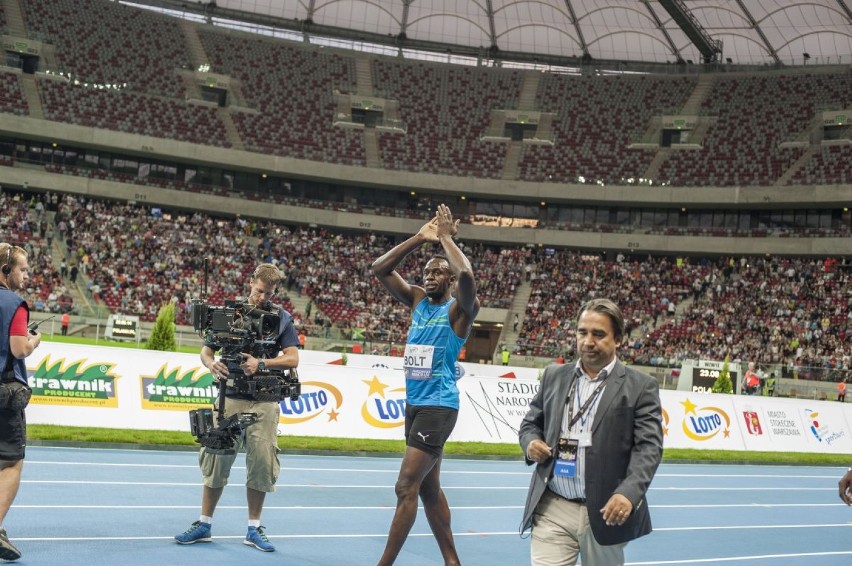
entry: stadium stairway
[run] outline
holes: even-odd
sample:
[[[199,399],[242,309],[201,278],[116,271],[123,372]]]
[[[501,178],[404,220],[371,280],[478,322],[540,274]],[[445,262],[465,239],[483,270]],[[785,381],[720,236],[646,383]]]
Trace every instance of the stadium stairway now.
[[[509,346],[510,350],[514,351],[513,347],[517,342],[518,332],[513,329],[514,316],[517,312],[519,319],[518,329],[522,328],[526,310],[532,290],[532,286],[530,282],[522,280],[516,289],[514,297],[510,307],[507,312],[502,331],[497,344],[505,344]],[[499,356],[499,351],[495,351],[495,356]]]
[[[6,24],[4,32],[9,35],[23,39],[28,37],[21,7],[19,0],[3,0],[2,2],[5,14]]]
[[[293,306],[294,310],[291,314],[300,313],[303,318],[307,304],[311,299],[307,294],[300,295],[294,289],[292,293],[288,292],[286,294]],[[316,305],[313,306],[316,308]]]
[[[44,113],[35,78],[33,75],[25,73],[21,75],[21,89],[28,106],[30,117],[38,119],[44,119]]]

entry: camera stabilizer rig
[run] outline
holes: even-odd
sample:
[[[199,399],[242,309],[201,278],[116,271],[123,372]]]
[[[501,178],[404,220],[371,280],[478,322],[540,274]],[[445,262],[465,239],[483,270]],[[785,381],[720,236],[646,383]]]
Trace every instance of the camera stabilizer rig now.
[[[219,379],[219,389],[215,409],[205,408],[190,411],[190,429],[198,442],[212,453],[221,454],[235,454],[237,449],[237,441],[244,429],[256,422],[258,417],[256,413],[238,413],[225,418],[225,390],[263,402],[277,402],[288,398],[294,400],[300,396],[301,388],[295,368],[287,370],[266,369],[250,376],[245,375],[240,365],[243,360],[242,352],[253,352],[256,357],[273,357],[278,351],[277,340],[281,318],[278,314],[258,308],[246,302],[226,301],[225,306],[212,306],[197,300],[191,304],[190,317],[195,330],[221,347],[220,360],[228,365],[230,376]],[[218,424],[214,424],[213,414],[215,410]]]
[[[190,419],[191,434],[196,437],[196,441],[213,454],[236,454],[237,450],[236,440],[241,436],[244,429],[257,421],[257,413],[237,413],[226,418],[222,418],[224,414],[225,391],[227,378],[221,378],[219,382],[219,391],[215,411],[218,417],[218,424],[214,425],[213,413],[214,409],[208,408],[191,410],[189,413]]]

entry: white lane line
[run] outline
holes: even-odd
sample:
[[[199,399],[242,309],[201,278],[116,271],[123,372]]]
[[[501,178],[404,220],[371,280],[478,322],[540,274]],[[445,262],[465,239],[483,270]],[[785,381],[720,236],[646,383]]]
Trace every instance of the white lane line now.
[[[92,485],[143,486],[178,487],[189,486],[200,486],[201,482],[148,482],[126,481],[100,481],[78,480],[21,480],[22,484]],[[310,489],[393,489],[394,485],[365,485],[353,484],[345,485],[339,484],[335,485],[329,484],[275,484],[279,488]],[[519,490],[528,491],[528,486],[450,486],[442,485],[443,490]]]
[[[801,487],[797,486],[783,487],[744,487],[714,486],[710,487],[706,486],[688,487],[655,487],[651,486],[649,491],[724,491],[728,492],[733,491],[770,491],[774,492],[787,491],[792,491],[796,492],[803,491],[832,491],[837,492],[837,487]]]
[[[77,462],[33,460],[26,460],[27,466],[38,465],[109,467],[158,469],[198,469],[198,464],[158,464],[136,463],[112,463],[90,462]],[[383,473],[398,474],[399,470],[398,466],[394,468],[382,469],[340,468],[295,467],[282,466],[281,471],[299,472],[303,471],[312,472]],[[509,476],[513,475],[529,477],[531,471],[512,472],[494,471],[461,471],[442,469],[442,475],[490,475]],[[235,465],[233,469],[239,469]],[[286,455],[282,457],[287,459]]]
[[[688,510],[712,508],[717,509],[734,509],[753,508],[757,509],[772,508],[785,508],[848,507],[842,503],[809,503],[775,504],[746,503],[740,504],[649,505],[650,509],[667,509]],[[180,509],[197,509],[198,505],[90,505],[68,504],[15,504],[13,508],[20,509],[112,509],[116,510],[131,509],[148,509],[157,510]],[[264,510],[394,510],[392,506],[388,505],[370,506],[312,506],[307,505],[277,506],[264,505]],[[451,510],[523,509],[523,505],[462,506],[452,505]],[[218,505],[216,509],[245,509],[244,505],[229,506],[225,505]]]
[[[836,479],[836,474],[827,475],[775,474],[682,474],[656,473],[654,479],[671,478],[751,479],[755,480],[776,479]],[[183,464],[118,463],[85,461],[79,462],[40,460],[27,460],[27,466],[36,465],[113,467],[155,469],[198,469],[197,463]],[[281,471],[331,472],[397,474],[399,470],[397,466],[385,469],[379,468],[351,468],[282,466]],[[486,471],[442,469],[442,474],[471,475],[529,476],[532,470],[510,471]],[[293,456],[283,455],[284,460],[293,458]],[[753,489],[745,487],[728,489]]]
[[[93,509],[110,510],[143,509],[157,510],[197,509],[199,505],[75,505],[21,505],[15,504],[14,508],[19,510],[26,509]],[[394,511],[395,507],[389,505],[379,506],[275,506],[264,505],[264,511],[275,510],[297,511],[330,510],[344,511],[349,510],[367,510]],[[451,511],[462,510],[520,510],[525,508],[521,505],[511,506],[498,506],[451,506]],[[235,505],[229,506],[217,505],[217,509],[245,510],[245,505]],[[422,505],[417,508],[422,510]]]
[[[658,492],[665,491],[698,491],[705,492],[726,491],[770,491],[775,492],[790,491],[794,492],[811,491],[825,491],[836,492],[837,487],[756,487],[752,488],[742,487],[651,487],[650,491]],[[131,485],[172,487],[185,486],[197,486],[201,483],[182,482],[93,481],[85,480],[43,480],[23,479],[20,483],[43,484],[96,485]],[[321,484],[277,484],[277,487],[286,488],[313,489],[392,489],[394,485],[332,484]],[[443,490],[501,490],[505,491],[528,490],[528,486],[452,486],[442,485]]]
[[[669,532],[692,531],[727,530],[747,530],[754,529],[759,530],[782,529],[799,529],[842,528],[848,528],[852,527],[852,521],[844,523],[822,524],[801,524],[779,525],[731,525],[709,526],[671,527],[661,527],[663,528],[654,527],[654,532]]]
[[[35,542],[88,542],[111,541],[160,541],[165,540],[174,541],[174,536],[165,536],[91,537],[21,537],[17,536],[13,538],[16,544],[20,541]],[[276,535],[267,533],[267,537],[271,539],[307,539],[372,538],[387,539],[387,533],[371,534],[302,534]],[[501,531],[453,532],[454,537],[518,536],[518,531]],[[214,540],[243,540],[246,535],[214,535]],[[430,531],[426,533],[410,533],[408,537],[434,537]]]
[[[824,552],[780,554],[741,556],[710,558],[693,558],[682,560],[655,560],[651,562],[626,562],[626,566],[641,566],[679,564],[698,564],[728,562],[739,562],[772,559],[786,559],[810,557],[823,557],[852,555],[852,551],[837,551],[833,552]]]

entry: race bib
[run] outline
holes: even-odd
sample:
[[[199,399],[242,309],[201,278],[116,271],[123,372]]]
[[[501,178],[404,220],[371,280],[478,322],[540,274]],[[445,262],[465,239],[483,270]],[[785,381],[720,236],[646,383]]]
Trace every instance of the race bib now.
[[[417,380],[427,380],[432,378],[432,371],[433,359],[435,347],[430,345],[407,344],[405,349],[403,369],[406,379]]]

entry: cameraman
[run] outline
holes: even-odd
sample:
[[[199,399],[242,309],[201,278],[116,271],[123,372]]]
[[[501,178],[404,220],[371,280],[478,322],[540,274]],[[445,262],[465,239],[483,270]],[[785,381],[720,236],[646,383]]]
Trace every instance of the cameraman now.
[[[22,554],[9,540],[2,523],[17,494],[25,455],[26,437],[25,407],[29,400],[30,392],[27,380],[27,368],[24,360],[40,345],[41,336],[37,331],[29,332],[27,327],[29,315],[28,304],[16,293],[26,288],[29,278],[28,258],[25,249],[2,242],[0,246],[0,363],[2,367],[2,381],[0,385],[0,559],[6,561],[16,561]]]
[[[244,543],[267,553],[275,550],[259,522],[266,493],[274,491],[280,467],[278,457],[277,434],[281,407],[278,401],[261,402],[235,392],[230,387],[226,390],[224,418],[241,412],[257,413],[257,421],[244,430],[247,470],[246,493],[248,508],[248,530]],[[299,360],[298,351],[299,343],[291,315],[281,307],[270,302],[281,280],[281,272],[273,264],[263,263],[256,268],[250,281],[250,294],[246,302],[259,308],[279,315],[281,320],[277,341],[271,345],[256,345],[251,353],[241,353],[242,362],[228,364],[213,357],[220,345],[215,342],[215,337],[207,337],[201,352],[201,361],[211,372],[216,379],[243,374],[248,377],[265,370],[284,370],[296,368]],[[211,528],[213,513],[225,487],[236,455],[211,454],[203,446],[198,457],[203,476],[201,515],[185,532],[174,537],[180,545],[211,541]]]

